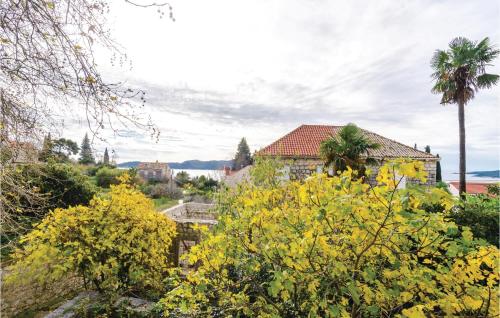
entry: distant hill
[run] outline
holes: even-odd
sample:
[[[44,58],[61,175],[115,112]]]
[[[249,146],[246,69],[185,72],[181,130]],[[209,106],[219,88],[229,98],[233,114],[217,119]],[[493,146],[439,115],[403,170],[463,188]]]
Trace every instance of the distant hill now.
[[[207,161],[195,160],[188,160],[180,163],[175,162],[169,163],[170,168],[175,169],[195,169],[212,170],[216,170],[221,169],[225,166],[232,166],[232,160],[211,160]]]
[[[232,162],[231,160],[211,160],[207,161],[195,160],[188,160],[181,162],[169,162],[168,165],[173,169],[191,169],[212,170],[216,170],[221,169],[225,166],[231,166]],[[121,163],[117,165],[120,168],[131,168],[136,167],[141,161],[130,161],[128,162]]]
[[[476,171],[466,173],[477,177],[500,178],[500,170],[493,170],[491,171]]]
[[[133,168],[137,167],[137,165],[141,162],[139,161],[128,161],[130,162],[125,162],[117,164],[117,167],[120,168],[128,169],[129,168]]]

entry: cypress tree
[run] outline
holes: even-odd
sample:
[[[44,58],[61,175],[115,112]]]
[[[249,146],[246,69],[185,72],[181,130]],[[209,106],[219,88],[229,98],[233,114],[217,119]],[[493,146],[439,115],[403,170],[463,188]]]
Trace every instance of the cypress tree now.
[[[39,154],[39,160],[42,161],[46,162],[49,158],[53,156],[53,143],[51,139],[51,135],[49,132],[48,135],[44,137],[44,139],[42,149]]]
[[[87,132],[82,142],[80,154],[79,162],[83,164],[95,164],[95,160],[92,151],[90,144],[90,141],[88,137]]]
[[[233,170],[238,170],[243,168],[246,166],[250,165],[252,162],[251,154],[250,153],[250,149],[245,138],[243,137],[238,145],[237,151],[235,157],[233,161]]]
[[[440,182],[442,181],[442,177],[441,166],[440,161],[437,161],[436,168],[436,182]],[[438,159],[439,158],[439,154],[437,154]]]
[[[109,165],[109,156],[107,148],[105,148],[105,151],[103,157],[103,164],[105,165]]]

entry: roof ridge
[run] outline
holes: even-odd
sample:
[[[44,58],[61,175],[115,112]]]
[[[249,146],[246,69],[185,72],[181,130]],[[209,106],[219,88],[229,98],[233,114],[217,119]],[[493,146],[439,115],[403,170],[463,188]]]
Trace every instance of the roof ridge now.
[[[430,153],[425,152],[407,145],[400,142],[391,138],[386,137],[374,132],[361,128],[360,129],[364,131],[375,135],[382,138],[387,139],[398,144],[403,146],[409,149],[411,149],[423,154],[427,155],[425,156],[430,156],[434,158],[436,158],[438,157]]]

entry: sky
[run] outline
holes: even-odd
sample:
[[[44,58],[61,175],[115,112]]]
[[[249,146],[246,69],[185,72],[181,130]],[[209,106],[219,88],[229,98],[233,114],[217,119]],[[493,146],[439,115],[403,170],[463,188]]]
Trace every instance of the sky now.
[[[94,147],[101,152],[105,146],[115,151],[117,162],[137,160],[174,162],[192,159],[206,160],[231,159],[240,139],[245,136],[252,151],[260,149],[302,124],[344,125],[352,122],[363,128],[412,146],[416,143],[420,150],[427,145],[442,157],[443,170],[456,170],[458,166],[458,113],[455,105],[441,106],[440,97],[430,92],[432,86],[430,60],[436,49],[446,49],[453,37],[462,36],[478,41],[487,36],[500,46],[500,1],[445,0],[419,1],[352,1],[294,0],[212,1],[194,0],[172,1],[175,22],[159,16],[155,9],[138,8],[117,0],[111,6],[108,21],[112,36],[122,47],[133,67],[111,66],[108,53],[97,51],[97,58],[104,78],[121,81],[146,91],[146,110],[161,131],[159,141],[154,140],[144,131],[123,127],[118,135],[105,130],[106,142],[96,141]],[[499,125],[500,87],[480,92],[466,108],[467,158],[469,171],[499,168]],[[65,136],[80,141],[87,127],[82,123],[64,132]],[[500,74],[499,59],[488,71]]]

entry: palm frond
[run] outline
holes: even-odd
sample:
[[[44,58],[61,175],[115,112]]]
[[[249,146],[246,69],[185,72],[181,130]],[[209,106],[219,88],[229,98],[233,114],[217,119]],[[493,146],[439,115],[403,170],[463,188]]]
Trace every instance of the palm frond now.
[[[489,64],[490,63],[500,55],[500,50],[496,49],[497,48],[493,45],[489,45],[489,38],[487,37],[481,41],[476,45],[475,56],[476,60],[484,66],[485,64]]]
[[[500,76],[496,74],[493,74],[485,73],[477,77],[477,87],[480,88],[490,88],[497,84],[499,80]]]
[[[449,56],[447,52],[442,50],[437,50],[431,59],[431,67],[437,71],[433,74],[439,74],[441,73],[443,68],[445,67],[449,60]]]
[[[479,42],[474,42],[462,37],[457,37],[450,42],[448,50],[437,50],[434,54],[431,60],[431,66],[433,70],[431,76],[435,81],[433,86],[430,91],[435,94],[442,94],[441,100],[441,104],[462,102],[466,103],[474,98],[476,91],[483,88],[489,88],[497,84],[499,80],[499,75],[485,73],[486,67],[496,58],[500,55],[500,51],[490,44],[489,39],[485,38]]]

